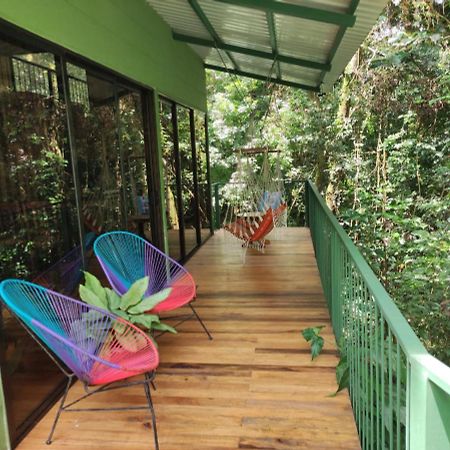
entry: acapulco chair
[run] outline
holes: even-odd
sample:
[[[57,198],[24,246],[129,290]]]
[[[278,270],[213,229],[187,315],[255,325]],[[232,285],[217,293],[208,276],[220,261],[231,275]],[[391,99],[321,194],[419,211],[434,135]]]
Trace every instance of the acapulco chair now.
[[[100,411],[149,410],[152,418],[155,450],[159,450],[155,415],[149,385],[153,381],[155,370],[159,363],[159,355],[154,343],[144,332],[125,320],[109,312],[55,292],[30,282],[8,278],[0,283],[0,295],[8,308],[19,320],[31,335],[58,366],[68,379],[55,419],[46,443],[51,444],[54,432],[62,411]],[[71,408],[78,402],[92,395],[110,390],[140,384],[144,386],[148,406],[138,406],[115,408]],[[66,400],[69,388],[76,377],[84,384],[86,394],[67,404]],[[140,374],[144,374],[144,380],[110,385],[113,383]]]
[[[192,310],[192,314],[188,318],[195,317],[211,341],[212,336],[192,304],[196,297],[196,286],[193,278],[185,268],[160,250],[138,235],[125,231],[114,231],[103,234],[97,238],[94,244],[94,252],[112,287],[117,294],[122,295],[126,292],[134,282],[146,276],[149,276],[149,285],[145,295],[149,296],[167,288],[171,288],[169,296],[147,313],[151,314],[158,314],[175,310],[186,305]],[[178,325],[186,320],[185,317]]]

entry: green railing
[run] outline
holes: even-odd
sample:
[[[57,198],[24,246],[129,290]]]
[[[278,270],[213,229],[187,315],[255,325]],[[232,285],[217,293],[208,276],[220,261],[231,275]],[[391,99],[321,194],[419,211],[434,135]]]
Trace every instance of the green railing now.
[[[341,345],[341,352],[346,356],[349,367],[349,391],[362,449],[450,450],[450,369],[427,352],[405,319],[358,250],[327,206],[314,184],[306,182],[306,195],[307,216],[323,288],[328,305],[336,338]]]

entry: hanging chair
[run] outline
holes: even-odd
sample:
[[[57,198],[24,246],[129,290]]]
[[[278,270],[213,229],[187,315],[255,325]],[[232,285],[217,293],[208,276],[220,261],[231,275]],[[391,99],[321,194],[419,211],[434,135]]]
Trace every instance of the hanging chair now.
[[[239,151],[237,171],[234,178],[230,184],[228,195],[229,200],[224,222],[224,229],[243,242],[244,253],[243,257],[245,261],[246,250],[251,247],[263,252],[265,248],[271,241],[266,237],[277,227],[283,226],[286,222],[284,218],[286,214],[286,207],[280,175],[276,176],[268,157],[269,150],[267,148],[261,149],[252,148]],[[259,153],[264,154],[261,172],[256,172],[250,156]]]

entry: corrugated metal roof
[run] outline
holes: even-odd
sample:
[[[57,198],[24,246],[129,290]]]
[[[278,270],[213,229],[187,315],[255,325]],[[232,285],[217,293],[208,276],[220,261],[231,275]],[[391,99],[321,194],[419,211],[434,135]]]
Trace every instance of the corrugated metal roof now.
[[[205,67],[263,79],[270,77],[273,81],[313,90],[325,92],[331,88],[377,20],[388,0],[195,0],[147,0],[150,5],[172,28],[175,39],[188,43],[205,62]]]

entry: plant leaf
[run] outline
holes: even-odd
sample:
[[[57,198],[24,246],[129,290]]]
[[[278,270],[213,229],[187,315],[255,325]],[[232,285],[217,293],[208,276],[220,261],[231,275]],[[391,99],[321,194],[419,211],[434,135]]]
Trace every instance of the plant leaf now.
[[[85,281],[85,287],[89,289],[91,291],[100,299],[104,306],[105,307],[107,307],[107,301],[105,289],[101,284],[99,280],[93,275],[90,273],[86,271],[84,271]]]
[[[312,339],[311,346],[311,352],[312,360],[314,360],[320,353],[323,347],[324,343],[324,339],[320,336],[316,336]]]
[[[159,317],[155,315],[143,314],[139,314],[141,315],[134,315],[129,318],[132,323],[141,325],[147,328],[148,329],[154,328],[154,324],[159,322]]]
[[[321,331],[325,326],[326,325],[320,325],[322,326],[314,327],[312,329],[316,335],[319,335]]]
[[[148,287],[149,279],[148,275],[134,282],[128,291],[122,296],[121,300],[120,309],[125,311],[131,306],[135,305],[141,301]]]
[[[128,321],[129,320],[129,316],[126,312],[122,311],[119,309],[115,309],[111,311],[113,312],[112,313]]]
[[[315,335],[313,328],[308,328],[304,330],[303,329],[302,334],[303,336],[308,343]]]
[[[318,336],[321,331],[325,326],[326,325],[321,325],[323,326],[313,327],[307,328],[302,331],[302,334],[307,342],[308,342],[316,336]]]
[[[112,311],[120,308],[120,300],[121,302],[120,296],[111,289],[109,288],[104,288],[106,293],[106,296],[108,301],[109,309]]]
[[[116,337],[121,346],[125,349],[131,352],[135,352],[144,347],[147,342],[145,337],[140,334],[136,333],[129,333],[125,335],[117,332]]]
[[[342,373],[339,381],[337,391],[332,395],[335,396],[341,391],[344,389],[349,387],[349,374],[350,376],[349,368],[347,365],[342,371]]]
[[[152,295],[147,297],[141,302],[130,308],[128,311],[131,314],[138,314],[146,312],[151,310],[158,304],[165,300],[170,294],[173,288],[166,288]]]
[[[152,328],[161,331],[167,331],[174,334],[178,334],[177,333],[176,329],[167,324],[163,323],[157,323],[153,325]]]
[[[80,297],[83,301],[89,304],[103,309],[107,308],[107,305],[103,303],[101,299],[93,292],[85,286],[84,285],[80,285],[79,287],[79,291]]]

